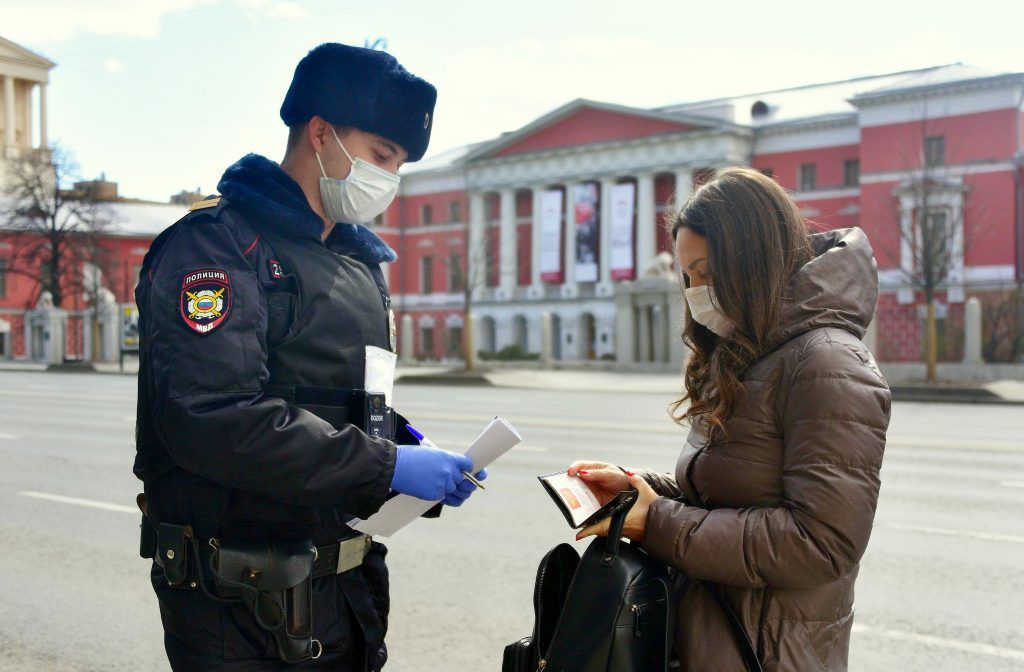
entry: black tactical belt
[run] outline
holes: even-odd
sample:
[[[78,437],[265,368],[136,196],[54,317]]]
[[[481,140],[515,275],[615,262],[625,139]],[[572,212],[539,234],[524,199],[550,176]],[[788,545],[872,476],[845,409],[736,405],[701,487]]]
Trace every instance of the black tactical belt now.
[[[313,568],[313,578],[319,578],[343,573],[360,566],[369,550],[372,542],[372,537],[365,534],[358,534],[357,536],[324,546],[317,547]]]

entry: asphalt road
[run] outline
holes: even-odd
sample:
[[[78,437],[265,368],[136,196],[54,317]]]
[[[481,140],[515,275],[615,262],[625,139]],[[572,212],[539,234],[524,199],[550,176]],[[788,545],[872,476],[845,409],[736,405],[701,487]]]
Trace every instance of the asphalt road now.
[[[157,606],[147,582],[147,563],[136,556],[138,519],[133,502],[139,487],[131,472],[135,393],[131,376],[0,372],[0,670],[165,670]],[[564,467],[575,458],[587,457],[670,471],[683,435],[666,417],[667,396],[535,390],[399,386],[397,404],[437,443],[454,449],[465,447],[492,416],[499,413],[516,424],[526,440],[494,468],[487,490],[437,521],[419,521],[390,540],[393,608],[389,671],[498,670],[503,646],[529,632],[531,621],[530,593],[538,559],[551,545],[571,539],[571,532],[534,479],[536,475]],[[1010,671],[1024,668],[1024,407],[1010,407],[897,403],[894,408],[875,530],[858,582],[856,629],[851,650],[852,671]]]

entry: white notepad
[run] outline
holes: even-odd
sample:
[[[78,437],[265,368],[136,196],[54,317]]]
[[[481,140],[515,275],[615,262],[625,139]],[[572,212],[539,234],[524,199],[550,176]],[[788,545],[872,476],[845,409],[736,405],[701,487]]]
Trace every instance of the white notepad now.
[[[350,527],[362,533],[380,537],[388,537],[423,515],[439,501],[428,501],[402,494],[394,497],[386,502],[377,513],[366,520],[355,520],[349,523]],[[476,439],[465,453],[473,462],[473,473],[487,467],[513,447],[522,441],[521,437],[514,427],[504,419],[495,418]]]

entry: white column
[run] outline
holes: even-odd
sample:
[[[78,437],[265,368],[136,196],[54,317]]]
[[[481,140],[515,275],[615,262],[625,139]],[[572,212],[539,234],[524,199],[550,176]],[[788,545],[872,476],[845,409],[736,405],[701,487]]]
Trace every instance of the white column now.
[[[603,178],[600,182],[600,244],[600,273],[599,278],[603,287],[599,288],[599,294],[610,296],[612,287],[611,268],[611,229],[612,207],[612,191],[615,184],[615,178]]]
[[[645,173],[637,176],[637,202],[636,206],[637,218],[636,245],[636,275],[638,279],[642,279],[648,267],[652,264],[656,254],[655,208],[654,177],[653,173]]]
[[[47,96],[46,98],[47,86],[46,82],[40,84],[39,102],[40,110],[39,109],[40,119],[40,148],[48,148],[47,113]]]
[[[913,237],[913,203],[910,197],[901,197],[900,225],[901,229],[900,250],[900,267],[903,274],[901,285],[909,284],[908,278],[912,277],[914,272],[914,256],[910,241]],[[914,302],[915,294],[913,286],[901,286],[897,293],[897,299],[900,304],[906,305]]]
[[[4,142],[9,151],[14,146],[15,134],[15,117],[14,94],[14,78],[10,75],[4,76],[4,127],[5,131],[4,136]]]
[[[542,368],[549,368],[554,359],[553,355],[554,353],[552,316],[550,312],[545,312],[541,314],[540,323],[540,332],[541,336],[540,353],[540,361]]]
[[[469,237],[466,254],[467,280],[471,287],[473,296],[476,300],[483,295],[486,286],[487,270],[485,243],[486,239],[485,233],[486,229],[483,192],[471,192],[469,206]]]
[[[573,297],[577,295],[578,284],[575,278],[576,240],[576,233],[574,207],[574,200],[577,183],[566,182],[565,187],[564,220],[565,254],[563,266],[564,270],[564,283],[562,287],[562,297]]]
[[[541,219],[543,194],[545,189],[544,185],[533,186],[532,197],[531,254],[531,295],[535,298],[541,298],[544,294],[543,285],[541,279],[541,258],[542,236]]]
[[[502,189],[500,193],[500,236],[499,253],[500,273],[499,278],[501,293],[505,299],[510,299],[513,295],[517,282],[517,238],[515,189]]]
[[[408,313],[402,316],[401,321],[400,341],[399,345],[400,349],[400,361],[407,364],[415,361],[415,330],[413,317]]]
[[[964,326],[965,332],[964,351],[963,360],[964,364],[983,364],[982,345],[982,308],[981,301],[976,297],[971,297],[966,301]]]
[[[25,91],[24,104],[25,126],[24,145],[28,148],[33,148],[33,127],[34,123],[33,104],[33,97],[32,95],[35,84],[29,84]]]
[[[692,169],[686,168],[675,171],[675,179],[676,183],[675,190],[675,194],[672,205],[677,212],[686,202],[692,193],[693,189],[692,184]]]

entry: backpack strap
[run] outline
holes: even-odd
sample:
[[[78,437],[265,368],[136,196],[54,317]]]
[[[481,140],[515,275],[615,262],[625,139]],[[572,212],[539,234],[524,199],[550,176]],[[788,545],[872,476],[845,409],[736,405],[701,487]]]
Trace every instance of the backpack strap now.
[[[755,650],[738,616],[723,595],[719,585],[713,582],[702,580],[698,582],[704,586],[727,616],[740,649],[742,655],[745,660],[748,672],[764,672]]]

